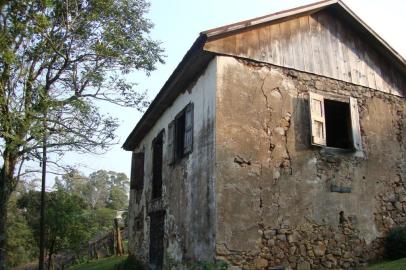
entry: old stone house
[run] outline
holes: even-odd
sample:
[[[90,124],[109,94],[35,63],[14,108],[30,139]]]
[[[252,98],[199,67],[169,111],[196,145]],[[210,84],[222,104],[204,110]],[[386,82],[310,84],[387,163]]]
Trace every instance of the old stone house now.
[[[152,269],[180,269],[182,265],[199,261],[224,260],[234,269],[269,269],[281,265],[288,269],[349,269],[382,255],[382,240],[388,230],[406,222],[406,61],[340,1],[330,0],[218,28],[201,33],[122,146],[133,153],[129,221],[129,251]]]

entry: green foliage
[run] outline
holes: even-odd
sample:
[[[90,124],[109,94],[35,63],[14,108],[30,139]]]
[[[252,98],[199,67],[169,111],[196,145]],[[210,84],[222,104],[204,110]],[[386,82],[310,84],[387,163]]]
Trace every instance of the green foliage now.
[[[113,226],[113,220],[117,213],[117,209],[128,207],[128,190],[129,180],[125,174],[111,171],[98,171],[93,173],[88,177],[76,170],[55,179],[54,191],[46,193],[46,247],[51,249],[52,253],[61,250],[70,250],[75,252],[79,260],[83,259],[83,252],[86,252],[87,242],[94,237],[112,230]],[[37,185],[37,179],[30,181],[21,182],[16,193],[13,194],[9,203],[8,226],[8,239],[7,243],[8,255],[7,259],[9,266],[17,266],[37,258],[38,245],[40,192],[36,191]],[[98,203],[93,204],[94,200]]]
[[[37,257],[37,248],[32,231],[28,225],[22,210],[17,208],[17,200],[20,194],[14,194],[9,201],[8,206],[8,215],[7,238],[7,250],[9,251],[6,259],[7,263],[10,267],[14,267],[22,264],[30,262]]]
[[[133,256],[129,255],[126,260],[123,261],[114,267],[114,270],[143,270],[145,269],[139,261]]]
[[[49,253],[54,253],[64,249],[68,249],[79,253],[81,248],[86,244],[86,241],[89,237],[89,232],[86,226],[84,212],[85,204],[78,196],[67,193],[63,191],[55,191],[46,193],[45,229],[45,246]],[[40,205],[40,192],[34,191],[30,191],[19,198],[17,203],[18,207],[24,210],[24,215],[32,231],[36,237],[37,244],[38,243],[40,226],[38,210]]]
[[[95,1],[83,0],[25,0],[23,1],[1,1],[0,8],[0,143],[0,208],[0,266],[2,268],[5,248],[3,238],[5,227],[6,204],[18,181],[16,168],[27,160],[41,160],[41,152],[44,136],[48,150],[48,164],[56,163],[67,151],[102,153],[116,142],[115,131],[119,125],[117,119],[100,113],[96,102],[104,101],[123,106],[130,106],[142,110],[148,105],[145,92],[138,92],[135,84],[127,81],[125,76],[130,72],[136,70],[149,74],[162,59],[162,50],[159,42],[153,40],[148,36],[153,24],[144,17],[150,5],[144,0],[99,0]],[[117,198],[116,191],[111,197]],[[120,207],[120,202],[113,207]]]
[[[126,209],[128,206],[129,179],[124,173],[119,173],[111,171],[100,170],[90,174],[88,178],[76,170],[72,170],[71,172],[62,176],[62,179],[56,178],[54,187],[59,190],[64,190],[77,195],[82,198],[90,209],[108,208],[118,210]]]
[[[406,225],[402,226],[396,227],[390,230],[385,240],[385,254],[387,258],[392,259],[397,259],[401,258],[406,257]]]
[[[102,234],[112,229],[113,225],[113,219],[116,215],[116,211],[112,209],[106,208],[101,208],[93,210],[91,209],[85,211],[86,221],[86,226],[88,231],[92,238],[93,237],[97,235]]]
[[[189,262],[185,265],[182,263],[173,259],[173,258],[167,256],[165,259],[165,262],[169,270],[170,269],[178,269],[199,270],[225,270],[229,269],[227,263],[221,260],[220,260],[213,262],[202,261],[194,262]]]
[[[120,264],[120,263],[126,259],[126,257],[122,256],[121,257],[117,256],[111,256],[113,257],[104,258],[96,261],[92,261],[82,264],[67,268],[67,270],[113,270],[115,266]]]
[[[406,258],[404,258],[399,260],[381,263],[365,268],[366,269],[362,268],[364,270],[402,270],[406,269]]]

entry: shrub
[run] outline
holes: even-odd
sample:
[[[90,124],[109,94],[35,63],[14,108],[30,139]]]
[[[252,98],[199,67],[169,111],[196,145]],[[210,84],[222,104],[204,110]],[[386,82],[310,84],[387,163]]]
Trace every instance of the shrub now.
[[[141,263],[137,260],[136,260],[134,256],[129,255],[126,260],[115,266],[114,270],[144,270],[144,268]]]
[[[391,229],[388,234],[385,241],[385,254],[388,259],[397,259],[401,258],[406,257],[406,226],[399,226],[401,227],[396,227]]]

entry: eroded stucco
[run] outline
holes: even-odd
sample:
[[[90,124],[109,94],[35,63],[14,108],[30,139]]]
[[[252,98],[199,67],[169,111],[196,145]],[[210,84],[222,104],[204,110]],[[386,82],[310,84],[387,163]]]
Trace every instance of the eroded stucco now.
[[[166,267],[188,261],[213,260],[215,255],[214,226],[215,228],[214,202],[214,135],[216,74],[216,61],[212,61],[205,70],[174,102],[164,113],[149,132],[134,152],[145,152],[144,177],[144,187],[141,197],[137,199],[137,195],[133,189],[130,193],[129,230],[129,252],[147,265],[149,260],[149,235],[150,223],[149,212],[165,210],[164,243],[164,259]],[[194,105],[194,136],[193,151],[181,160],[172,165],[168,165],[167,140],[168,132],[168,125],[175,117],[191,101]],[[163,194],[161,199],[152,201],[152,140],[164,129],[163,158]],[[136,221],[142,220],[141,227]]]
[[[216,243],[218,258],[226,260],[237,269],[265,269],[270,266],[284,265],[293,269],[348,268],[361,264],[380,255],[380,241],[389,228],[406,221],[406,203],[404,198],[406,194],[405,121],[405,100],[401,98],[344,82],[273,66],[222,56],[218,60],[218,88],[216,94],[216,187],[217,209]],[[363,148],[362,153],[344,152],[311,146],[308,101],[309,91],[335,98],[357,97],[359,109]],[[341,187],[347,192],[332,192],[332,186]]]

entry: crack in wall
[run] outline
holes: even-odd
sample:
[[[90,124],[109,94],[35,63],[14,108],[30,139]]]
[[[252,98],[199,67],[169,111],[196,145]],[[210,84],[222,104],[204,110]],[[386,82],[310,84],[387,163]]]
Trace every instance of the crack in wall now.
[[[293,173],[291,165],[291,156],[289,150],[287,146],[288,142],[287,134],[290,128],[291,122],[291,113],[287,112],[284,116],[282,107],[280,113],[282,117],[276,125],[272,125],[272,120],[274,116],[273,112],[274,108],[272,108],[271,103],[268,97],[269,93],[277,92],[282,100],[284,96],[279,86],[275,86],[268,90],[268,96],[266,90],[266,80],[268,79],[272,80],[271,75],[272,77],[271,70],[268,66],[268,70],[265,75],[262,79],[262,83],[260,89],[263,96],[265,100],[266,107],[269,117],[265,122],[264,130],[269,137],[269,147],[270,157],[268,163],[269,168],[274,168],[274,170],[278,170],[278,172],[274,174],[274,181],[278,180],[282,172],[286,173],[287,172],[290,176]],[[280,136],[282,141],[283,147],[283,153],[281,153],[282,157],[278,157],[275,153],[275,149],[277,146],[277,142],[275,141],[277,136]]]
[[[261,91],[265,99],[266,109],[268,111],[269,117],[266,122],[266,126],[264,128],[265,133],[271,138],[272,138],[272,133],[270,125],[272,118],[272,110],[268,100],[268,97],[265,92],[264,87],[267,76],[271,75],[270,74],[270,70],[269,69],[267,73],[265,76],[262,80]],[[269,150],[272,153],[274,146],[271,142],[272,140],[270,139]],[[271,167],[271,159],[269,159],[268,162],[268,166]]]

